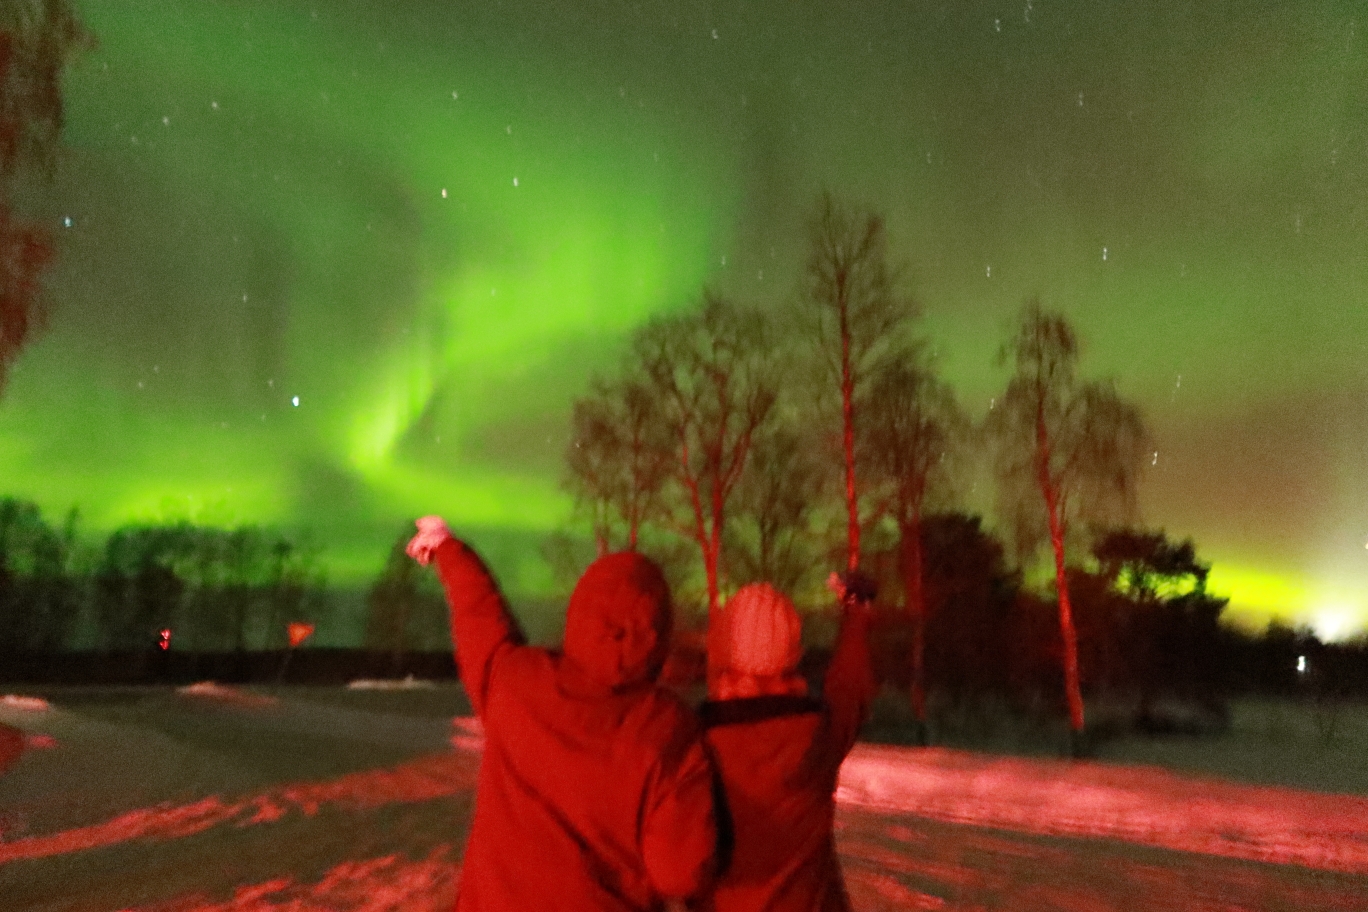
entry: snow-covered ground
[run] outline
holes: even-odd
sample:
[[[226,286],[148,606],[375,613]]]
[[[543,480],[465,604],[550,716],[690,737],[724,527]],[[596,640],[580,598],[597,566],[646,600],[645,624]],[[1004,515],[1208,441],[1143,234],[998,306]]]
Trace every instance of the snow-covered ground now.
[[[42,691],[49,704],[0,702],[0,721],[23,728],[34,745],[0,783],[0,909],[27,912],[300,912],[449,910],[456,890],[480,747],[479,725],[452,717],[469,711],[457,687],[393,689],[295,688],[247,693],[223,688]],[[838,841],[856,908],[975,910],[1368,910],[1368,797],[1304,791],[1130,765],[997,757],[960,751],[860,745],[842,770]]]

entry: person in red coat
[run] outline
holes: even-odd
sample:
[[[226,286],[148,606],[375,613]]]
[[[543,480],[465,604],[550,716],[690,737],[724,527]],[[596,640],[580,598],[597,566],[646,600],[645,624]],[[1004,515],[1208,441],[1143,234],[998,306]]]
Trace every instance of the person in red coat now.
[[[454,538],[439,517],[424,517],[407,552],[422,565],[434,559],[449,604],[460,677],[486,735],[456,908],[462,912],[579,912],[651,912],[699,893],[714,875],[717,840],[714,777],[696,717],[681,701],[654,683],[667,652],[672,623],[669,589],[657,565],[635,553],[610,554],[595,561],[581,577],[568,603],[562,651],[528,647],[493,578],[473,549]]]
[[[721,612],[715,664],[718,669],[700,712],[723,784],[730,823],[730,866],[710,891],[690,907],[701,912],[843,912],[850,909],[836,853],[833,831],[835,792],[840,765],[853,746],[875,690],[867,643],[874,588],[867,578],[855,573],[848,580],[833,576],[832,584],[842,604],[841,626],[820,699],[812,697],[796,669],[801,655],[801,621],[790,600],[765,582],[742,587]]]

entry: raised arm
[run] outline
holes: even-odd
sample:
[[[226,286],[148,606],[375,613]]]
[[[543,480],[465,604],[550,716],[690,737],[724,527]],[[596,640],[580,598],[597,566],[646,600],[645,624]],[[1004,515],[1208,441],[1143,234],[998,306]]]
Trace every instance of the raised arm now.
[[[424,566],[435,559],[450,611],[451,627],[460,677],[477,715],[483,717],[490,683],[497,660],[503,652],[524,644],[525,639],[493,577],[480,558],[468,545],[453,537],[443,520],[430,516],[417,521],[418,531],[407,547],[408,554]]]
[[[838,765],[853,746],[868,712],[876,687],[871,666],[869,639],[874,594],[872,584],[865,580],[851,580],[849,585],[842,581],[837,592],[841,605],[842,617],[833,656],[825,677],[823,695],[829,711],[827,753]]]

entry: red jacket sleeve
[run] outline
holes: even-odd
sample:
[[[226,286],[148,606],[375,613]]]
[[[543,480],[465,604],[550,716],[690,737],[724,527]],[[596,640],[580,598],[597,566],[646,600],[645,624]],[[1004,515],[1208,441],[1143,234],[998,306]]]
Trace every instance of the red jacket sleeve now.
[[[477,715],[483,717],[491,680],[499,658],[509,650],[524,643],[523,634],[509,611],[505,600],[491,574],[477,554],[462,542],[451,538],[438,547],[435,553],[437,571],[443,586],[449,607],[456,662],[463,685]]]
[[[823,695],[828,711],[825,742],[822,753],[833,768],[837,767],[854,745],[860,729],[866,718],[876,687],[872,671],[869,645],[870,611],[864,607],[844,609],[835,649],[824,680]]]
[[[711,881],[717,870],[718,831],[714,772],[696,725],[686,724],[678,727],[672,744],[667,747],[653,772],[646,796],[641,833],[641,851],[647,873],[656,891],[666,899],[685,899],[698,895]]]

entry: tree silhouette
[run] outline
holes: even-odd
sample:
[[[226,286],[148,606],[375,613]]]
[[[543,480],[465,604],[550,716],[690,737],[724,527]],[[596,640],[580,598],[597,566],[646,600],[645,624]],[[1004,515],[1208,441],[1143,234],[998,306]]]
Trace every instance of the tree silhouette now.
[[[1076,748],[1085,723],[1079,676],[1077,638],[1066,572],[1066,541],[1071,525],[1080,520],[1099,520],[1118,508],[1125,510],[1133,506],[1134,487],[1149,438],[1138,409],[1121,398],[1109,382],[1080,383],[1074,376],[1079,346],[1074,331],[1061,315],[1045,312],[1036,299],[1024,306],[1016,332],[1003,348],[1000,357],[1015,368],[1003,396],[988,413],[987,429],[995,441],[1001,513],[1009,519],[1019,551],[1025,555],[1046,537],[1053,553],[1063,651],[1062,659],[1070,723]]]
[[[286,645],[286,623],[293,621],[302,621],[306,612],[311,588],[315,593],[325,588],[316,569],[313,550],[281,535],[269,543],[269,569],[266,581],[267,620],[265,648]]]
[[[816,316],[816,344],[829,375],[837,384],[840,396],[845,503],[847,516],[847,567],[856,570],[860,557],[860,511],[856,459],[857,400],[873,360],[893,341],[915,312],[913,302],[897,293],[897,276],[888,264],[886,227],[882,217],[871,212],[855,211],[836,201],[829,192],[823,194],[808,227],[809,247],[807,264],[808,300]]]
[[[613,528],[624,527],[627,550],[637,551],[642,524],[658,510],[661,491],[670,473],[670,444],[663,425],[657,418],[651,392],[639,378],[627,377],[612,383],[596,382],[588,395],[573,403],[571,438],[566,456],[567,474],[565,483],[579,507],[591,516],[597,552],[601,556],[613,548]]]
[[[402,671],[405,653],[418,642],[430,647],[432,638],[424,638],[424,629],[440,626],[438,622],[445,614],[445,602],[439,591],[434,591],[435,577],[421,572],[422,568],[407,555],[405,547],[412,534],[410,525],[398,534],[389,552],[383,570],[370,589],[367,598],[367,620],[364,637],[366,649],[389,652],[389,673],[397,677]],[[444,642],[450,638],[444,634]]]
[[[106,540],[103,558],[96,577],[96,617],[107,648],[115,650],[145,649],[160,629],[176,626],[183,613],[188,586],[182,571],[188,565],[187,524],[179,526],[132,526],[118,529]]]
[[[1092,551],[1100,566],[1096,575],[1083,575],[1083,582],[1093,584],[1093,601],[1102,606],[1098,626],[1105,624],[1131,680],[1126,682],[1139,690],[1139,714],[1141,724],[1159,724],[1150,717],[1155,698],[1166,694],[1196,701],[1209,707],[1217,706],[1217,691],[1224,685],[1225,641],[1218,622],[1228,600],[1210,595],[1205,588],[1210,566],[1197,559],[1192,541],[1171,542],[1164,533],[1127,529],[1113,529],[1097,536]]]
[[[649,322],[636,337],[634,350],[664,432],[657,438],[668,442],[674,496],[669,514],[675,530],[698,545],[705,570],[709,622],[718,609],[721,547],[727,524],[729,503],[740,481],[756,435],[769,418],[777,396],[764,320],[757,312],[739,306],[707,290],[698,309]]]
[[[794,592],[811,573],[816,563],[811,540],[810,519],[822,492],[824,474],[812,435],[800,427],[798,418],[768,422],[757,429],[746,469],[737,487],[735,517],[724,543],[732,580],[739,582],[763,580],[786,592]]]
[[[953,391],[920,362],[917,351],[903,349],[891,351],[876,363],[860,402],[864,416],[861,435],[870,490],[878,495],[875,517],[890,516],[897,526],[899,538],[899,567],[912,633],[910,661],[912,672],[910,699],[921,737],[925,735],[926,697],[924,666],[926,615],[922,523],[928,497],[947,490],[950,479],[950,459],[965,438],[970,424],[954,398]]]
[[[70,513],[62,529],[55,529],[44,520],[37,504],[4,497],[0,502],[0,649],[37,652],[54,651],[65,646],[74,626],[80,606],[80,590],[74,577],[75,515]]]
[[[368,612],[364,643],[370,649],[390,652],[391,673],[397,675],[400,670],[407,645],[410,619],[415,615],[419,596],[417,565],[407,557],[405,550],[409,535],[407,529],[396,538],[390,550],[382,573],[369,591],[367,600]]]
[[[1013,638],[1012,615],[1019,580],[1008,568],[1003,545],[983,529],[981,517],[956,512],[931,514],[923,518],[921,530],[925,575],[926,619],[926,671],[928,683],[959,702],[992,693],[1006,694],[1016,645]]]

